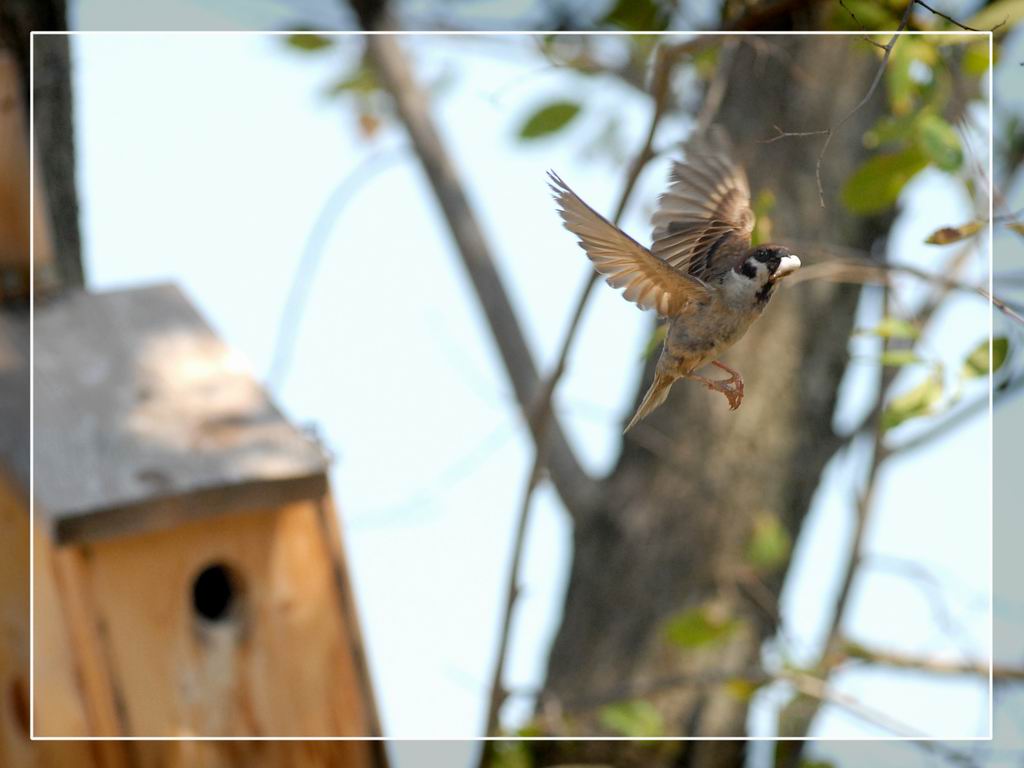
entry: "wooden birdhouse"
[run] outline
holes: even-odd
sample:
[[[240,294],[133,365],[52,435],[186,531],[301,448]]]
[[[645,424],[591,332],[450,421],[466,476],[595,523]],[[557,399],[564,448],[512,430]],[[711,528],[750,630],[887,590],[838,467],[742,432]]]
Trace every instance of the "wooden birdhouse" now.
[[[318,442],[285,420],[235,355],[217,338],[175,286],[163,285],[98,294],[72,290],[36,305],[34,330],[35,674],[35,732],[37,736],[312,736],[380,736],[352,593],[327,480],[328,462]],[[382,765],[380,744],[340,743],[347,765]],[[2,339],[20,335],[26,318],[5,310],[0,316],[0,368],[4,359]],[[237,751],[211,764],[277,764]],[[287,765],[322,764],[282,756]],[[145,764],[172,764],[166,754]],[[26,466],[15,466],[15,476],[24,481]]]

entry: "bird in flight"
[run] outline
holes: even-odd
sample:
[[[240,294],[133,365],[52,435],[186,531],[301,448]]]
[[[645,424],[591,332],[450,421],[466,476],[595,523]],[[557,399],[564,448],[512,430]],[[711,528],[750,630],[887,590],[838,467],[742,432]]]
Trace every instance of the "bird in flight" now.
[[[733,158],[731,145],[723,129],[716,126],[703,136],[692,139],[684,145],[684,160],[673,162],[667,191],[660,196],[653,218],[652,246],[648,250],[591,208],[553,171],[549,171],[550,184],[565,227],[575,234],[594,267],[612,287],[624,289],[623,298],[668,319],[668,328],[653,381],[625,431],[629,430],[664,402],[674,381],[681,378],[695,380],[726,397],[732,411],[740,406],[744,392],[742,375],[717,358],[740,339],[765,308],[780,280],[800,268],[801,260],[782,245],[751,245],[754,220],[746,174]],[[731,375],[726,379],[710,379],[695,372],[709,363]]]

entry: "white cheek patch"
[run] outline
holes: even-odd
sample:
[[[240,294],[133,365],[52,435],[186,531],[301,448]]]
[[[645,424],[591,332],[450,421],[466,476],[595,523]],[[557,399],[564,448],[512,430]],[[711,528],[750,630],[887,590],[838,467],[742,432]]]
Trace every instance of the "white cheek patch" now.
[[[801,265],[801,260],[796,255],[790,254],[782,258],[779,265],[774,274],[774,279],[780,279],[796,271]]]

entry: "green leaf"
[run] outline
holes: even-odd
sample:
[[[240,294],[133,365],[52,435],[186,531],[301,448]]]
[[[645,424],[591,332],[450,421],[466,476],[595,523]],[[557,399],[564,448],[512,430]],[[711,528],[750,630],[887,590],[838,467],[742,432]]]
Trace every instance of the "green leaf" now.
[[[997,337],[992,339],[991,350],[991,359],[989,353],[989,340],[987,339],[978,344],[965,359],[962,371],[962,377],[970,379],[985,376],[992,372],[999,370],[1005,362],[1008,355],[1009,344],[1007,337]]]
[[[893,350],[886,350],[881,356],[880,361],[883,366],[898,367],[924,362],[924,360],[911,349],[895,349]]]
[[[534,761],[526,742],[509,740],[502,740],[494,743],[493,757],[488,768],[533,768]]]
[[[620,735],[635,738],[650,738],[664,735],[665,730],[664,721],[661,714],[655,706],[646,700],[635,700],[607,705],[600,710],[599,719],[603,727]]]
[[[930,68],[938,62],[937,39],[927,39],[916,36],[902,36],[892,50],[886,72],[886,81],[891,111],[896,115],[905,115],[913,111],[917,97],[923,85],[915,74],[921,70],[915,68],[915,64],[923,64]]]
[[[332,37],[314,33],[300,32],[290,34],[286,38],[286,43],[294,49],[305,52],[315,52],[324,50],[333,46],[334,42]]]
[[[906,115],[912,111],[914,104],[914,97],[918,86],[912,75],[911,66],[914,60],[908,45],[903,44],[908,38],[904,38],[893,47],[885,73],[886,86],[891,112],[897,116]]]
[[[865,146],[870,149],[874,149],[883,144],[903,143],[914,137],[916,133],[916,124],[922,115],[918,112],[900,116],[884,115],[864,135],[863,141]]]
[[[739,626],[740,622],[727,616],[722,616],[707,606],[701,606],[678,614],[668,620],[665,629],[667,639],[674,644],[683,648],[690,649],[717,643],[725,639]]]
[[[889,339],[917,339],[920,335],[919,329],[907,320],[891,316],[883,318],[875,328],[860,329],[856,332],[861,335],[872,335]]]
[[[577,116],[581,106],[575,102],[565,101],[557,101],[540,108],[527,119],[520,129],[518,134],[520,139],[529,140],[549,135],[562,129]]]
[[[759,688],[759,684],[749,680],[741,678],[735,678],[727,681],[724,685],[724,690],[739,701],[746,702],[750,700]]]
[[[791,538],[779,519],[774,514],[761,514],[754,518],[752,535],[747,547],[747,560],[756,568],[763,570],[774,570],[785,563],[791,551]]]
[[[891,429],[911,419],[926,415],[932,412],[942,396],[943,386],[941,375],[934,373],[915,387],[890,401],[883,413],[881,419],[882,431]]]
[[[603,24],[629,31],[660,31],[667,28],[669,16],[663,4],[657,0],[618,0],[603,19]]]
[[[925,241],[927,244],[945,245],[957,242],[972,236],[981,230],[984,225],[983,221],[972,221],[957,227],[944,227],[937,230],[930,235]]]
[[[987,72],[997,61],[990,61],[988,39],[968,44],[964,49],[961,65],[963,72],[970,76],[979,77]],[[998,59],[997,53],[998,49],[993,47],[993,59]]]
[[[667,336],[668,328],[668,322],[657,327],[646,344],[642,356],[642,360],[647,360],[656,352],[657,352]]]
[[[752,206],[755,217],[755,224],[752,236],[752,245],[758,245],[772,240],[772,221],[769,215],[775,206],[776,198],[771,189],[764,189],[759,193]]]
[[[713,47],[709,47],[697,52],[692,58],[692,63],[696,70],[699,77],[704,80],[709,80],[717,72],[721,51],[717,45]]]
[[[912,147],[901,152],[875,155],[860,166],[847,181],[842,190],[842,201],[852,213],[864,215],[879,213],[887,209],[896,202],[903,187],[914,175],[927,166],[929,160],[917,149]]]
[[[895,29],[898,25],[899,19],[876,0],[845,0],[846,9],[836,3],[833,18],[835,27],[840,29],[867,30],[884,30]]]
[[[325,94],[329,96],[335,96],[345,92],[349,92],[361,94],[368,94],[374,92],[380,87],[372,69],[364,64],[361,64],[344,77],[333,83],[326,89]]]
[[[1000,32],[1005,32],[1024,19],[1024,0],[998,0],[980,11],[965,24],[976,29],[987,30],[992,29],[998,25]]]
[[[936,114],[926,114],[917,122],[917,139],[918,145],[929,160],[942,170],[951,172],[957,170],[963,163],[963,154],[960,139],[955,130],[945,119]]]

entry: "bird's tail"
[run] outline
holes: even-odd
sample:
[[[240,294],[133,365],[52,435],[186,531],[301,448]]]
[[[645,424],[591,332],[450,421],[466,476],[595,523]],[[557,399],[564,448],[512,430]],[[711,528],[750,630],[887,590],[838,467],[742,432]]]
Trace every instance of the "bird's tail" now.
[[[648,415],[664,402],[676,377],[660,372],[656,372],[652,383],[635,414],[625,429],[624,434],[629,432],[636,424]]]

